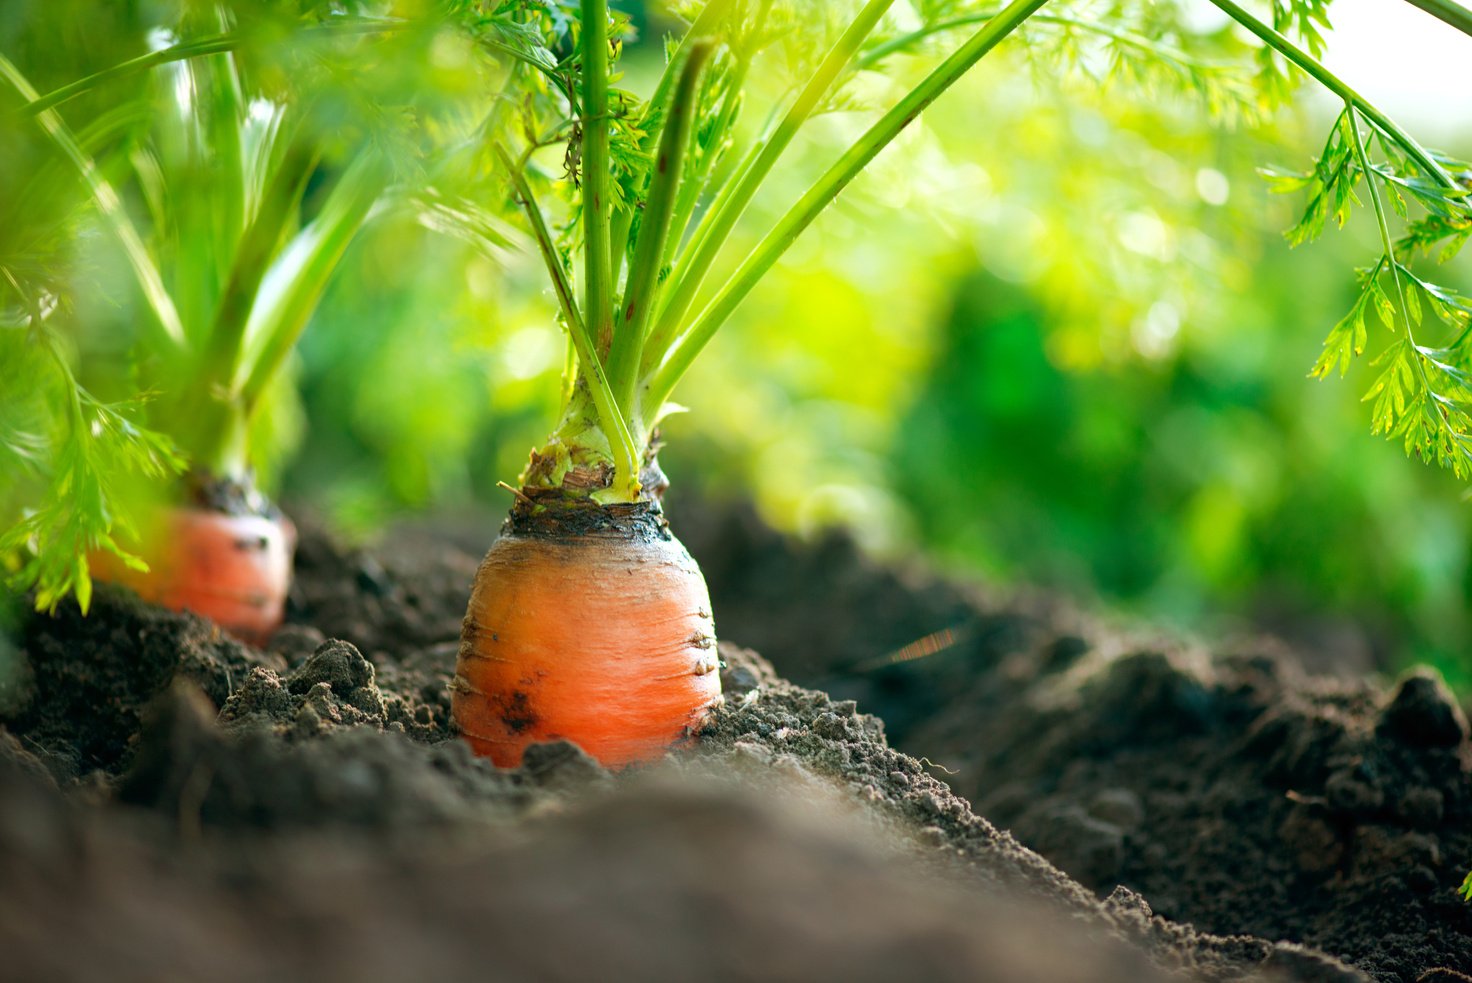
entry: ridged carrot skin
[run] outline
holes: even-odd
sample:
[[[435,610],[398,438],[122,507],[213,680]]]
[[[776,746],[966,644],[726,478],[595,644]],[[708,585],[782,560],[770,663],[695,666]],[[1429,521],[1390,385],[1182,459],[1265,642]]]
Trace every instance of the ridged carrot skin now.
[[[690,739],[721,699],[717,656],[709,596],[697,564],[664,526],[642,520],[568,533],[516,529],[509,523],[480,565],[466,615],[452,695],[452,712],[462,735],[478,754],[488,756],[500,767],[515,767],[531,743],[570,739],[608,767],[652,759]]]
[[[90,560],[96,579],[121,584],[134,590],[142,599],[177,611],[189,610],[204,616],[248,642],[261,645],[282,622],[286,597],[290,585],[296,528],[286,518],[255,515],[233,515],[211,509],[178,508],[171,511],[155,533],[157,548],[146,551],[147,572],[131,570],[109,555],[94,555]]]

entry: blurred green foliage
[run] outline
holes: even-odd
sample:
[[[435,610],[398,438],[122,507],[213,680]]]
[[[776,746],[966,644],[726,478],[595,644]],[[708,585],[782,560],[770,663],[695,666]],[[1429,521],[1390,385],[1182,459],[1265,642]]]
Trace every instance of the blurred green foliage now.
[[[398,4],[395,17],[375,17],[383,5],[355,2],[166,2],[106,4],[71,0],[43,8],[26,2],[23,19],[0,18],[0,245],[0,574],[47,610],[72,593],[85,611],[91,592],[89,555],[106,551],[139,570],[158,506],[186,497],[196,475],[250,483],[253,468],[271,475],[301,432],[299,405],[285,362],[349,241],[377,212],[449,210],[444,198],[431,201],[425,174],[452,155],[426,151],[456,141],[461,123],[472,124],[494,63],[469,56],[473,42],[415,0]]]
[[[1449,476],[1406,462],[1398,449],[1368,436],[1358,394],[1371,370],[1357,366],[1349,386],[1308,380],[1323,337],[1356,296],[1350,270],[1376,243],[1368,226],[1306,249],[1289,250],[1281,235],[1302,203],[1272,195],[1256,168],[1308,162],[1328,122],[1283,112],[1260,126],[1223,129],[1187,101],[1123,99],[1086,76],[1044,79],[1014,58],[983,67],[862,176],[743,307],[675,395],[693,411],[667,421],[664,462],[676,485],[753,496],[771,520],[802,535],[841,522],[877,551],[905,555],[918,545],[951,569],[1008,581],[1051,583],[1150,616],[1212,631],[1247,621],[1281,629],[1309,646],[1355,643],[1359,660],[1433,659],[1462,679],[1457,657],[1472,640],[1465,599],[1471,577],[1460,488]],[[406,221],[381,225],[355,248],[303,348],[302,379],[311,430],[289,480],[293,496],[319,498],[345,527],[365,532],[401,511],[508,500],[495,482],[511,481],[553,421],[564,354],[550,302],[525,251],[485,254]],[[778,171],[741,230],[768,225],[818,168],[825,142],[852,133],[863,116],[836,113]],[[883,103],[883,80],[863,79],[855,97]]]
[[[1380,247],[1363,208],[1346,235],[1290,252],[1279,231],[1293,224],[1303,202],[1271,196],[1259,166],[1307,167],[1330,120],[1241,103],[1224,80],[1193,100],[1164,95],[1148,78],[1104,83],[1087,59],[1067,70],[1006,48],[941,100],[842,195],[741,308],[674,395],[693,411],[667,421],[664,463],[676,486],[752,495],[772,520],[801,534],[842,522],[877,552],[909,554],[918,546],[951,568],[1002,580],[1051,583],[1150,615],[1215,630],[1238,618],[1286,628],[1341,619],[1355,626],[1377,663],[1429,658],[1464,680],[1472,677],[1466,506],[1452,477],[1405,461],[1398,447],[1370,438],[1360,397],[1374,370],[1358,364],[1348,385],[1307,380],[1325,335],[1357,297],[1351,269]],[[261,463],[277,471],[288,501],[317,503],[343,530],[364,535],[409,511],[507,503],[504,490],[554,423],[566,353],[551,297],[527,240],[508,226],[478,240],[448,235],[421,209],[382,209],[348,250],[260,427]],[[448,29],[418,38],[415,59],[316,65],[331,77],[325,112],[352,133],[406,133],[389,151],[398,173],[423,177],[422,146],[453,147],[484,118],[497,75],[462,36]],[[177,19],[188,3],[74,0],[0,4],[0,47],[45,90],[145,50],[148,25]],[[11,241],[21,225],[0,223],[0,255],[35,255],[38,282],[58,270],[89,286],[70,309],[96,361],[126,344],[139,304],[93,226],[73,223],[65,198],[30,200],[41,224],[76,231],[46,243]],[[864,72],[784,159],[738,229],[716,284],[846,143],[898,94],[894,77]],[[11,208],[22,189],[4,180],[51,151],[6,111],[0,103],[0,202]],[[659,13],[633,4],[643,39],[627,53],[623,86],[646,93],[661,62]],[[105,119],[109,107],[148,99],[157,78],[135,74],[66,104],[69,120]],[[263,91],[291,89],[294,64],[265,44],[244,63]],[[328,5],[239,3],[233,15],[260,26]],[[145,119],[120,118],[98,141],[140,139]],[[334,174],[360,147],[348,139],[326,154]],[[498,191],[472,173],[462,190],[490,195]],[[929,48],[912,57],[914,72],[935,60]],[[1231,129],[1207,111],[1230,104]],[[1468,283],[1466,260],[1445,279]],[[555,147],[543,169],[558,173]]]

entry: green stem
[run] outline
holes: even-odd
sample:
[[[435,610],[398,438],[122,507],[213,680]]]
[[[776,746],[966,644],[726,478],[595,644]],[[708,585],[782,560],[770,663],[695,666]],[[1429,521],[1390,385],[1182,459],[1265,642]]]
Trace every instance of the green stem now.
[[[563,266],[545,217],[537,204],[522,170],[500,144],[493,149],[507,170],[519,201],[527,218],[557,294],[567,332],[577,356],[576,360],[603,426],[613,429],[609,442],[615,460],[614,492],[629,501],[637,501],[640,452],[629,430],[596,352],[594,341],[578,310],[571,282]],[[572,394],[569,389],[564,402],[570,402]]]
[[[248,417],[304,331],[340,259],[369,216],[387,183],[388,164],[373,153],[359,155],[344,173],[324,203],[320,213],[281,250],[262,279],[255,296],[246,327],[246,346],[230,392],[238,399]]]
[[[621,304],[621,322],[608,363],[608,375],[617,397],[627,416],[632,416],[636,378],[663,257],[676,195],[684,165],[684,155],[697,102],[697,84],[705,62],[711,52],[710,45],[702,43],[691,48],[666,118],[645,204],[626,291]]]
[[[646,406],[659,407],[694,359],[754,287],[798,237],[872,159],[941,94],[965,74],[994,47],[1042,7],[1047,0],[1014,0],[895,105],[831,166],[755,248],[726,285],[685,334],[672,346],[663,363],[648,376]]]
[[[1461,186],[1408,134],[1389,118],[1321,64],[1290,41],[1231,0],[1210,0],[1213,4],[1336,95],[1378,129],[1389,136],[1411,156],[1426,174],[1450,189],[1462,190]]]
[[[679,76],[680,67],[691,46],[704,38],[714,34],[720,22],[733,6],[736,0],[710,0],[696,17],[667,63],[654,92],[648,103],[646,122],[652,120],[654,114],[663,112],[663,108],[670,98]],[[654,150],[653,133],[651,128],[645,135],[640,149],[648,154]]]
[[[1467,35],[1472,36],[1472,11],[1451,0],[1406,0],[1413,5]]]
[[[714,162],[724,154],[716,147],[709,147],[705,152],[691,180],[682,185],[676,202],[671,224],[672,234],[668,237],[661,267],[674,265],[677,253],[682,249],[696,208],[703,194],[718,194],[724,180],[712,182]],[[751,51],[732,52],[735,60],[726,94],[721,104],[720,113],[710,131],[719,134],[727,134],[732,131],[733,123],[742,102],[745,82],[751,65],[752,55]],[[758,15],[763,16],[773,0],[764,0]],[[717,176],[723,179],[730,177],[729,167]]]
[[[769,139],[760,147],[750,165],[715,205],[686,261],[682,263],[668,295],[669,299],[647,341],[644,371],[652,369],[672,342],[720,249],[772,167],[854,57],[865,40],[894,0],[870,0],[825,57]]]
[[[226,287],[217,306],[215,320],[200,360],[198,379],[202,390],[229,389],[236,375],[251,309],[287,226],[291,221],[314,167],[313,155],[294,141],[266,189],[260,206],[253,220],[240,239]]]
[[[1449,432],[1455,432],[1444,408],[1435,398],[1424,362],[1425,356],[1420,352],[1415,340],[1399,263],[1395,259],[1387,216],[1376,185],[1376,173],[1372,168],[1360,131],[1355,106],[1346,99],[1346,115],[1351,131],[1353,144],[1373,206],[1384,253],[1383,262],[1389,266],[1404,322],[1406,343],[1411,347],[1415,367],[1428,401],[1432,403]]]
[[[585,351],[592,351],[592,345],[579,309],[571,280],[564,266],[544,214],[535,199],[522,167],[511,156],[503,145],[495,143],[493,149],[499,161],[510,176],[517,199],[523,210],[558,299],[564,322],[581,359]]]
[[[667,238],[665,254],[660,267],[670,266],[674,260],[674,254],[682,247],[693,214],[702,194],[712,187],[708,182],[711,174],[711,162],[719,155],[716,148],[708,148],[703,158],[702,166],[692,179],[681,186],[671,222],[671,235]],[[733,41],[728,45],[735,64],[728,82],[719,117],[709,131],[715,133],[728,133],[741,101],[744,85],[750,66],[752,54],[747,44],[738,51]],[[764,23],[773,0],[759,0],[756,24]],[[707,12],[718,5],[714,3],[707,6],[687,37],[683,39],[676,56],[684,49]],[[666,78],[671,74],[676,62],[672,59],[665,72]],[[729,0],[718,0],[721,7],[729,6]]]
[[[1351,130],[1352,142],[1372,203],[1382,244],[1385,260],[1389,264],[1392,277],[1406,324],[1407,339],[1414,345],[1405,294],[1394,255],[1387,217],[1377,189],[1375,185],[1376,173],[1372,168],[1358,126],[1358,120],[1354,106],[1346,100],[1346,118]]]
[[[229,182],[239,191],[218,196],[219,217],[216,231],[216,255],[224,259],[231,256],[245,230],[247,219],[245,212],[246,190],[242,140],[242,124],[248,109],[233,55],[221,53],[208,57],[210,85],[209,89],[210,109],[208,114],[209,144],[213,158],[213,172],[222,183]],[[212,14],[219,27],[229,26],[224,11],[216,8]]]
[[[249,411],[238,399],[205,397],[188,410],[188,420],[175,426],[177,443],[187,456],[190,467],[194,472],[220,478],[243,480],[249,472]]]
[[[982,24],[993,18],[998,10],[993,8],[926,24],[914,30],[878,45],[863,54],[856,62],[856,69],[867,69],[886,58],[932,36],[952,30]]]
[[[1184,51],[1163,44],[1141,34],[1107,24],[1066,15],[1040,13],[1033,18],[1034,22],[1064,27],[1098,36],[1171,61],[1210,68],[1210,63],[1199,61]],[[877,46],[859,58],[856,63],[856,69],[866,69],[892,54],[933,35],[962,27],[984,23],[996,15],[997,8],[974,13],[926,25],[898,38]]]
[[[143,72],[160,65],[206,55],[231,52],[248,43],[252,37],[236,32],[227,32],[178,44],[136,57],[74,81],[45,94],[29,96],[29,102],[17,111],[34,116],[96,87],[127,76]],[[383,33],[403,28],[407,23],[399,21],[354,20],[305,28],[299,34],[307,36],[332,33],[360,34]]]
[[[608,48],[606,0],[582,0],[581,46],[582,54],[582,222],[584,233],[584,311],[601,355],[607,353],[612,343],[612,312],[610,247],[609,168],[610,122],[608,116]]]

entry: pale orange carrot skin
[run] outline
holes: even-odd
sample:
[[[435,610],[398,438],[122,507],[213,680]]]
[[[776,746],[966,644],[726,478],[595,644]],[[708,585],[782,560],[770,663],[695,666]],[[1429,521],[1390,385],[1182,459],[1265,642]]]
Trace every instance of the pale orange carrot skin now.
[[[290,584],[296,535],[290,520],[256,515],[232,515],[210,509],[180,508],[171,510],[155,531],[154,548],[145,551],[148,572],[131,570],[109,555],[99,554],[90,558],[95,578],[128,586],[144,600],[175,610],[192,612],[205,616],[244,640],[261,645],[282,622],[286,597]]]
[[[615,530],[555,539],[504,532],[484,559],[475,582],[464,625],[451,706],[461,733],[477,753],[488,756],[500,767],[515,767],[529,744],[566,738],[610,768],[652,759],[690,739],[721,700],[717,652],[708,592],[697,565],[677,539],[634,537]]]

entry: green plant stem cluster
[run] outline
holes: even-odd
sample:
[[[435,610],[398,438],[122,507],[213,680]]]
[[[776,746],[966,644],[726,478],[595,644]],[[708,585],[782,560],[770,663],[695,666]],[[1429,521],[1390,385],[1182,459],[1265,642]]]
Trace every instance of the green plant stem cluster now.
[[[592,446],[608,446],[614,470],[603,501],[636,501],[641,495],[638,476],[652,433],[676,383],[738,305],[820,213],[927,106],[1043,5],[1046,0],[1017,0],[986,21],[983,27],[858,139],[810,189],[745,260],[733,278],[693,319],[688,316],[711,268],[742,214],[788,145],[850,67],[894,0],[869,0],[820,63],[779,122],[749,153],[730,182],[711,194],[685,254],[666,266],[672,230],[683,160],[697,103],[699,75],[712,47],[701,32],[713,28],[730,3],[710,3],[669,66],[652,104],[664,112],[663,129],[653,163],[623,298],[615,308],[611,299],[616,264],[606,243],[610,225],[626,230],[628,222],[609,222],[606,5],[600,0],[583,0],[581,121],[582,229],[584,240],[583,311],[571,309],[566,275],[547,232],[548,225],[524,181],[517,181],[517,194],[548,267],[580,362],[580,379],[595,407],[594,414],[575,404],[554,438],[557,448],[538,455],[545,460]],[[568,472],[561,466],[550,473],[553,485]],[[696,201],[704,189],[696,188],[686,199]],[[599,364],[589,365],[590,348]]]
[[[377,145],[396,124],[380,104],[369,110],[371,137],[350,160],[328,171],[315,82],[263,100],[275,122],[261,130],[236,55],[273,31],[234,25],[243,7],[205,5],[187,18],[186,38],[41,93],[1,54],[0,78],[24,100],[16,114],[33,122],[70,168],[131,274],[147,315],[137,362],[144,387],[161,393],[155,416],[183,421],[168,434],[195,467],[233,475],[250,467],[248,423],[277,378],[350,241],[373,213],[413,201],[428,224],[500,250],[510,244],[481,200],[503,185],[546,268],[569,343],[562,421],[522,477],[526,492],[568,493],[606,503],[648,498],[656,428],[692,364],[804,232],[925,109],[1012,35],[1024,30],[1033,64],[1080,65],[1082,44],[1113,67],[1105,74],[1150,86],[1165,82],[1213,107],[1224,99],[1270,104],[1276,82],[1225,81],[1229,69],[1197,62],[1180,11],[1049,9],[1047,0],[1014,0],[1004,5],[944,0],[918,5],[920,24],[894,15],[894,0],[855,0],[844,15],[782,0],[708,0],[685,31],[647,102],[617,88],[622,25],[605,0],[563,4],[437,0],[432,15],[365,17],[338,12],[290,13],[286,33],[314,58],[323,45],[376,46],[458,30],[498,66],[500,90],[474,135],[433,147],[409,169],[394,166]],[[1407,448],[1472,476],[1471,301],[1418,278],[1408,267],[1412,254],[1438,247],[1448,256],[1468,237],[1467,168],[1424,148],[1317,59],[1328,22],[1324,0],[1282,0],[1268,24],[1232,0],[1211,1],[1260,44],[1270,74],[1283,59],[1341,98],[1347,108],[1308,186],[1311,208],[1293,238],[1313,238],[1328,215],[1345,220],[1359,179],[1367,181],[1384,251],[1352,316],[1332,332],[1316,374],[1347,364],[1364,349],[1363,312],[1376,309],[1404,337],[1375,385],[1375,429],[1406,438]],[[812,120],[840,103],[845,84],[859,72],[878,72],[957,36],[949,53],[850,142],[739,260],[729,252],[739,226],[773,170]],[[183,72],[199,98],[153,112],[199,136],[200,160],[170,158],[170,139],[133,156],[135,192],[151,211],[151,236],[140,231],[120,190],[118,162],[100,163],[61,115],[79,98],[143,73]],[[736,128],[740,107],[769,62],[762,53],[784,34],[822,22],[790,85],[753,136]],[[549,210],[536,153],[566,143],[565,212]],[[441,185],[466,147],[493,179],[463,196]],[[1422,302],[1460,331],[1452,345],[1436,349],[1413,339]],[[1453,0],[1409,0],[1458,30],[1472,34],[1472,15]],[[1406,236],[1393,239],[1388,208],[1408,220]],[[220,194],[199,195],[201,160]],[[197,241],[170,241],[169,235],[212,228]],[[717,285],[711,274],[729,260],[734,271]],[[1428,213],[1413,222],[1407,201]]]

